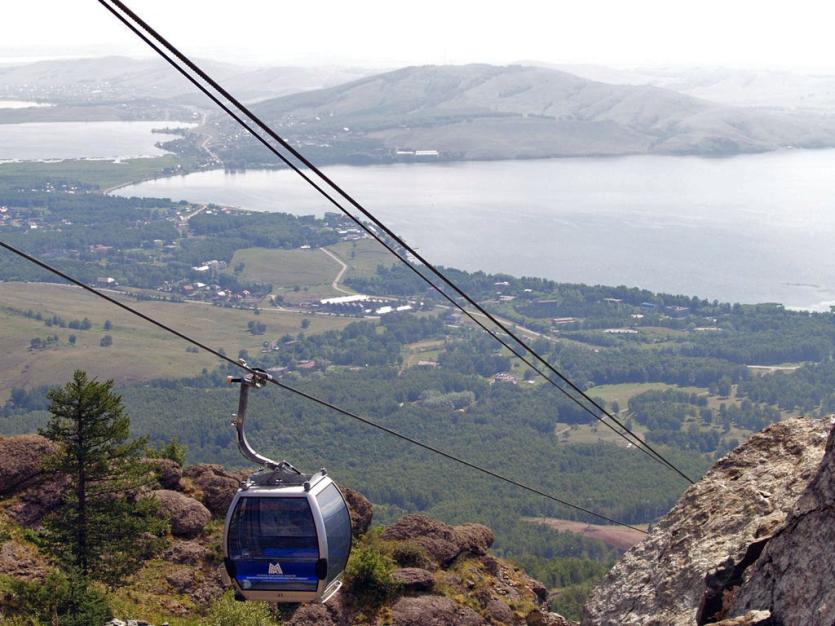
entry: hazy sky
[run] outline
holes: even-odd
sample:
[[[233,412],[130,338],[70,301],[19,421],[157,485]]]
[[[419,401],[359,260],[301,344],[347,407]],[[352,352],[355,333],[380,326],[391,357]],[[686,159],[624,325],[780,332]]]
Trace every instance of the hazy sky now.
[[[559,1],[424,0],[407,2],[396,0],[312,0],[306,1],[269,0],[125,0],[133,8],[172,41],[192,54],[251,64],[333,64],[389,67],[407,64],[483,62],[506,63],[523,60],[563,63],[593,63],[620,66],[649,65],[719,65],[755,68],[835,68],[835,37],[831,36],[835,7],[831,2],[800,0],[777,2],[766,0],[585,0]],[[33,57],[111,54],[144,55],[148,52],[95,0],[4,0],[0,22],[0,57],[21,56]]]

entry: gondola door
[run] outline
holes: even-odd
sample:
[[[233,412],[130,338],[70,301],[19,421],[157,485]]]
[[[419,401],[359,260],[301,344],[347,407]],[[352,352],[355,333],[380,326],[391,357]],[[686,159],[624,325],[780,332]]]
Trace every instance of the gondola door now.
[[[310,601],[318,595],[320,581],[326,577],[326,562],[320,558],[322,530],[314,515],[308,493],[278,494],[272,492],[250,493],[239,495],[229,520],[227,566],[243,596],[248,599],[294,602]]]

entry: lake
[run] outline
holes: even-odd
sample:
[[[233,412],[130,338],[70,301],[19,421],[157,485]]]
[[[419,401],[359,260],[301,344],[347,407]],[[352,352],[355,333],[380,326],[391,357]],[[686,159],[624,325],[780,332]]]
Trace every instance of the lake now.
[[[121,159],[160,156],[168,153],[154,145],[158,143],[174,139],[175,135],[151,133],[152,129],[168,127],[184,127],[189,125],[181,122],[161,121],[100,121],[96,122],[51,122],[0,124],[0,160],[56,160],[82,158],[109,159]]]
[[[0,109],[10,109],[33,108],[37,108],[55,106],[49,103],[17,100],[4,100],[0,99]]]
[[[337,166],[327,168],[327,173],[433,262],[465,269],[544,277],[560,281],[638,286],[658,291],[693,295],[733,302],[781,302],[790,307],[827,311],[835,298],[835,150],[790,151],[722,158],[643,156],[355,167]],[[216,170],[142,183],[119,190],[120,195],[156,196],[237,206],[262,211],[319,214],[333,209],[292,172],[258,170],[235,174]]]

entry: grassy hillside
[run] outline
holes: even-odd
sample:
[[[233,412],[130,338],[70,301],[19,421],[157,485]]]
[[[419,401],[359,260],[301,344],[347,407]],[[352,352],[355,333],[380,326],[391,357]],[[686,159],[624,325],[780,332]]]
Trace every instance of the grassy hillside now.
[[[83,368],[93,375],[126,383],[155,378],[180,377],[198,375],[203,368],[213,369],[217,364],[217,357],[186,351],[187,344],[102,300],[69,286],[25,283],[0,283],[0,399],[5,399],[13,387],[30,388],[66,380],[75,368]],[[311,326],[303,332],[310,334],[343,327],[351,320],[329,316],[306,317],[296,312],[267,309],[257,317],[252,311],[217,307],[202,303],[137,302],[125,300],[140,310],[216,348],[222,348],[233,358],[241,349],[257,355],[265,336],[271,338],[301,332],[302,319],[309,319]],[[44,320],[56,314],[65,321],[89,319],[93,323],[89,331],[46,325]],[[42,349],[31,349],[31,339],[58,336],[58,341]],[[266,325],[265,335],[252,335],[246,325],[254,319]],[[112,345],[103,348],[100,343],[105,334],[112,336]],[[25,316],[26,310],[41,314],[42,320]],[[108,319],[113,325],[109,331],[103,327]],[[76,337],[75,346],[69,343],[70,334]]]
[[[775,149],[787,145],[815,147],[835,144],[835,126],[830,120],[805,114],[790,115],[724,106],[657,87],[600,83],[553,69],[519,66],[468,65],[411,67],[365,78],[344,85],[270,100],[255,105],[257,113],[304,146],[307,153],[325,160],[372,161],[423,158],[395,151],[438,150],[440,159],[482,159],[647,153],[696,154],[727,154]],[[229,161],[268,162],[267,153],[246,139],[233,137],[234,129],[224,121],[226,137],[218,140],[220,154]]]

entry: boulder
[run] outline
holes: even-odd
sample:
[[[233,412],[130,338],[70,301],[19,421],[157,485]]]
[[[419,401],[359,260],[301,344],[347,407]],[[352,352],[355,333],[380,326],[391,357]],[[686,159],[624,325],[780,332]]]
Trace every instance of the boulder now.
[[[285,626],[336,626],[336,623],[333,619],[328,608],[322,604],[309,604],[303,606],[296,610],[288,621],[284,622]]]
[[[373,514],[373,506],[367,498],[355,490],[340,485],[340,489],[345,499],[348,506],[352,525],[352,534],[356,537],[365,533],[371,525]]]
[[[241,473],[234,473],[230,472],[220,465],[210,464],[201,464],[187,467],[183,472],[183,476],[190,479],[196,491],[200,491],[200,499],[210,512],[216,516],[225,516],[233,498],[240,485],[242,478]]]
[[[38,525],[43,517],[59,506],[70,484],[69,478],[65,476],[55,476],[23,491],[18,497],[6,510],[9,517],[19,524],[29,527]]]
[[[460,553],[460,540],[451,526],[422,514],[412,514],[403,517],[394,524],[383,531],[381,538],[385,540],[413,540],[424,549],[427,555],[436,565],[443,566],[453,561]]]
[[[485,608],[485,613],[491,623],[497,626],[502,626],[514,624],[516,620],[513,612],[507,604],[497,599],[492,599],[487,604]]]
[[[193,538],[200,534],[205,526],[211,519],[211,514],[208,509],[199,502],[189,497],[177,492],[169,490],[157,490],[152,492],[152,496],[159,501],[161,512],[170,520],[172,534],[178,537]]]
[[[751,610],[771,610],[781,624],[832,624],[835,614],[820,621],[810,612],[825,599],[829,610],[835,610],[832,547],[835,543],[835,518],[832,509],[818,510],[824,489],[809,489],[819,473],[832,420],[796,418],[773,424],[717,462],[697,484],[690,486],[669,513],[654,526],[648,537],[628,551],[593,591],[584,608],[583,626],[656,625],[680,626],[710,623]],[[733,612],[724,612],[733,593]],[[752,575],[759,582],[745,583]],[[793,622],[789,615],[804,616]]]
[[[770,611],[772,622],[787,626],[835,625],[835,427],[832,427],[824,455],[808,487],[799,498],[784,525],[764,544],[758,557],[742,575],[739,588],[727,590],[726,595],[732,598],[727,615],[734,616],[753,611]]]
[[[457,604],[450,599],[443,596],[430,595],[415,597],[402,597],[390,608],[394,626],[489,626],[489,622],[469,607]]]
[[[58,448],[57,444],[39,435],[21,435],[8,437],[0,437],[0,495],[8,495],[32,483],[43,471],[43,460],[45,456],[55,452]]]
[[[491,529],[484,525],[480,524],[467,524],[459,526],[452,527],[459,539],[459,546],[462,552],[466,552],[475,556],[482,556],[487,554],[487,550],[491,547],[495,540],[495,537]]]
[[[175,539],[161,556],[164,560],[180,564],[195,565],[199,564],[205,560],[208,554],[207,548],[195,541],[184,541]]]
[[[411,567],[395,569],[392,573],[392,577],[396,583],[402,586],[403,590],[408,593],[422,593],[429,592],[433,589],[435,581],[432,572],[421,568]]]
[[[182,476],[182,469],[176,462],[169,459],[160,458],[144,459],[144,461],[155,474],[161,488],[165,489],[176,490],[180,490],[180,480]]]
[[[438,566],[444,567],[463,554],[474,556],[484,556],[494,540],[494,535],[490,529],[480,524],[470,524],[454,527],[422,514],[411,514],[402,518],[383,532],[381,536],[384,540],[397,541],[410,541],[420,547],[431,561]]]
[[[718,622],[714,622],[709,626],[757,626],[761,624],[764,625],[770,623],[771,613],[768,611],[758,611],[750,611],[739,617],[724,619]]]

